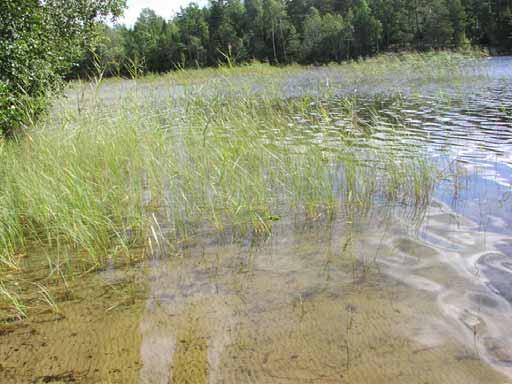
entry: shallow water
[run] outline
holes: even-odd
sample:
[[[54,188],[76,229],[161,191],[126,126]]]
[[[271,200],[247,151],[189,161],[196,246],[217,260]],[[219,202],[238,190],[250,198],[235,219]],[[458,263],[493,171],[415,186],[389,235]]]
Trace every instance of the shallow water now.
[[[328,99],[318,101],[329,113],[320,119],[297,121],[297,141],[315,140],[316,135],[336,136],[338,131],[364,125],[377,115],[379,123],[363,134],[356,130],[352,138],[354,147],[398,145],[400,150],[412,146],[428,153],[447,174],[421,220],[401,214],[399,209],[378,206],[368,217],[321,217],[308,221],[290,216],[274,223],[271,236],[255,232],[242,235],[228,231],[196,237],[172,250],[162,249],[136,267],[106,270],[83,280],[73,295],[61,303],[62,316],[44,312],[24,322],[0,329],[0,383],[46,382],[123,383],[424,383],[512,383],[512,58],[491,58],[473,70],[477,75],[453,88],[436,84],[407,85],[398,81],[395,88],[372,90],[369,85],[357,88],[357,115],[349,123],[341,118],[340,97],[348,92],[329,70],[317,70],[308,77],[287,80],[290,95],[329,75],[331,88],[341,87]]]

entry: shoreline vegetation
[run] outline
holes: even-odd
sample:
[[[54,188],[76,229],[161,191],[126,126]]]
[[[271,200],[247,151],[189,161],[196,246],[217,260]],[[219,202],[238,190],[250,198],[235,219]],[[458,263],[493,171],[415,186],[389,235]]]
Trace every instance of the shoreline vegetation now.
[[[275,65],[339,63],[373,56],[388,52],[464,49],[475,45],[494,52],[511,52],[511,1],[489,1],[482,3],[465,0],[420,0],[413,2],[401,0],[243,0],[215,0],[204,6],[192,3],[167,19],[147,8],[142,10],[133,25],[98,25],[95,42],[70,75],[86,77],[100,65],[106,76],[131,76],[134,71],[142,73],[163,73],[173,70],[238,65],[253,61],[267,62]]]
[[[112,76],[133,78],[150,73],[165,73],[187,69],[223,66],[232,67],[253,62],[263,62],[275,65],[306,64],[323,65],[367,58],[388,52],[455,50],[481,47],[492,52],[511,52],[512,5],[510,0],[479,2],[468,0],[420,0],[412,2],[404,0],[213,0],[203,7],[192,2],[169,19],[163,18],[150,9],[143,9],[133,26],[115,25],[127,5],[126,0],[61,0],[25,2],[21,5],[18,0],[4,0],[0,6],[0,16],[4,22],[0,26],[0,134],[7,138],[20,135],[50,107],[51,94],[61,92],[69,79],[95,79]]]
[[[508,262],[512,130],[511,59],[491,56],[512,51],[512,0],[203,0],[204,7],[187,0],[187,5],[166,19],[146,7],[131,26],[116,24],[134,0],[1,0],[0,5],[0,339],[0,382],[245,382],[336,381],[367,384],[371,382],[504,382],[512,376],[509,326],[511,296]]]
[[[177,245],[201,233],[214,233],[229,230],[242,237],[247,233],[271,235],[273,221],[294,219],[305,221],[345,219],[349,222],[370,213],[373,206],[405,207],[419,216],[429,203],[434,185],[443,175],[419,149],[381,146],[355,147],[351,139],[356,136],[371,139],[372,128],[382,123],[378,114],[358,116],[355,97],[348,95],[335,99],[343,111],[333,116],[324,102],[334,95],[327,76],[313,77],[307,88],[316,90],[314,94],[286,96],[283,89],[292,74],[306,78],[311,68],[295,66],[281,68],[262,63],[238,67],[179,71],[157,76],[151,75],[131,80],[97,78],[89,83],[77,82],[71,83],[65,97],[54,99],[51,112],[28,129],[25,135],[17,140],[0,141],[0,216],[0,322],[26,318],[42,304],[59,315],[58,302],[51,293],[54,287],[70,287],[84,276],[107,267],[137,263],[146,255],[163,250],[170,254],[177,251]],[[403,80],[455,81],[481,53],[473,51],[470,55],[450,52],[377,56],[368,60],[328,66],[330,76],[337,74],[349,84],[397,75]],[[314,126],[314,137],[307,137],[302,124]]]

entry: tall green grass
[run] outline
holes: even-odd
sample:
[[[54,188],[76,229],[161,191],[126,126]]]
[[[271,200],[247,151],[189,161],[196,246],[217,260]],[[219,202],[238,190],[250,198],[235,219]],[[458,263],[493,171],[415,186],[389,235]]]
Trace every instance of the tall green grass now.
[[[368,205],[378,197],[420,203],[429,190],[434,179],[420,157],[406,161],[387,151],[355,149],[345,144],[343,131],[335,141],[319,132],[317,140],[301,139],[292,118],[304,112],[303,100],[289,101],[266,99],[251,96],[246,98],[195,98],[183,103],[178,110],[150,111],[129,101],[108,118],[92,114],[61,121],[60,126],[41,126],[22,142],[4,144],[1,155],[1,207],[4,219],[1,233],[2,261],[6,266],[16,266],[15,253],[28,242],[53,249],[86,254],[85,267],[101,266],[107,258],[128,254],[131,247],[144,244],[149,228],[157,217],[176,233],[185,234],[201,224],[220,230],[228,226],[259,222],[293,211],[315,211],[319,206],[334,211],[349,207]]]
[[[273,221],[292,214],[307,220],[324,215],[332,219],[340,215],[353,216],[369,212],[374,205],[405,205],[419,210],[427,206],[436,178],[435,168],[418,152],[405,156],[394,146],[353,147],[350,137],[358,130],[370,140],[371,126],[357,124],[355,105],[348,99],[343,101],[343,118],[348,128],[341,128],[333,135],[329,114],[319,100],[322,96],[287,99],[273,89],[262,93],[255,92],[244,84],[237,87],[228,77],[254,76],[253,83],[286,71],[304,71],[304,68],[279,69],[260,64],[255,67],[193,71],[162,76],[163,89],[169,85],[169,77],[184,84],[221,75],[226,77],[208,92],[186,92],[180,97],[165,97],[166,93],[147,91],[148,84],[160,80],[152,78],[126,82],[126,93],[117,98],[109,97],[109,89],[121,80],[109,80],[90,89],[78,109],[72,96],[18,141],[0,143],[0,277],[14,271],[21,276],[38,252],[45,254],[49,265],[58,265],[64,259],[72,271],[88,271],[103,267],[109,262],[131,262],[135,248],[160,246],[163,241],[171,245],[192,235],[200,230],[219,231],[235,227],[243,231],[271,231]],[[370,67],[378,74],[386,67],[399,69],[402,64],[411,70],[421,59],[425,68],[443,58],[410,57],[375,58],[371,62],[344,64],[338,70],[362,73]],[[300,120],[320,125],[310,129],[296,122]],[[18,303],[18,297],[12,293],[6,299]],[[9,291],[3,282],[0,293]],[[378,115],[370,123],[379,124]],[[326,86],[324,96],[331,92]]]

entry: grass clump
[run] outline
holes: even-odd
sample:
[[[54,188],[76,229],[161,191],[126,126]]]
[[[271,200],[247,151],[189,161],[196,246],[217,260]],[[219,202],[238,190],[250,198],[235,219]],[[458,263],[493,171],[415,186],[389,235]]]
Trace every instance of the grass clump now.
[[[147,132],[128,126],[121,130],[109,130],[105,124],[91,126],[85,122],[72,128],[60,127],[67,133],[63,136],[55,129],[42,129],[21,143],[11,143],[5,150],[3,162],[5,183],[1,186],[5,204],[2,209],[10,211],[10,225],[5,231],[8,243],[14,246],[31,240],[51,247],[65,247],[69,245],[84,250],[93,264],[101,264],[110,251],[123,252],[132,244],[138,241],[144,232],[142,195],[146,163],[152,160],[146,157],[149,142],[153,139]],[[152,154],[157,155],[155,145],[150,145]]]
[[[0,147],[0,212],[3,218],[0,227],[0,275],[29,268],[32,258],[30,249],[42,250],[50,270],[65,263],[70,273],[82,273],[114,263],[132,262],[135,249],[148,246],[152,249],[162,243],[173,244],[201,231],[220,231],[233,227],[240,231],[270,232],[273,221],[294,215],[310,220],[323,216],[333,219],[337,216],[363,214],[376,204],[405,205],[420,209],[427,205],[435,180],[434,170],[418,151],[412,156],[403,156],[396,146],[353,146],[351,139],[355,131],[371,140],[371,126],[358,124],[354,117],[356,113],[350,100],[343,99],[343,113],[335,117],[344,123],[336,127],[326,106],[310,96],[287,99],[273,93],[255,93],[245,87],[217,90],[204,94],[186,93],[180,98],[162,98],[162,93],[140,93],[147,84],[128,83],[127,95],[120,99],[103,98],[100,84],[91,103],[75,108],[69,103],[32,129],[29,136],[17,142],[2,143]],[[3,285],[0,294],[26,313],[26,307]],[[283,70],[262,65],[252,69],[257,77]],[[56,306],[49,293],[39,285],[38,294]],[[251,68],[238,68],[233,72],[236,77]],[[214,70],[204,70],[208,79]],[[380,124],[376,116],[370,124]]]

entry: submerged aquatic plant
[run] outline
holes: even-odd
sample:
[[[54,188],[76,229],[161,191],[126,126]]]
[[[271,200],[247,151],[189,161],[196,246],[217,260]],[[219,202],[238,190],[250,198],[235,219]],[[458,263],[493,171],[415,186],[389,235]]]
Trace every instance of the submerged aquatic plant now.
[[[27,317],[28,310],[26,306],[15,291],[6,287],[4,283],[0,281],[0,297],[7,301],[7,302],[13,310],[17,317],[21,319]]]

